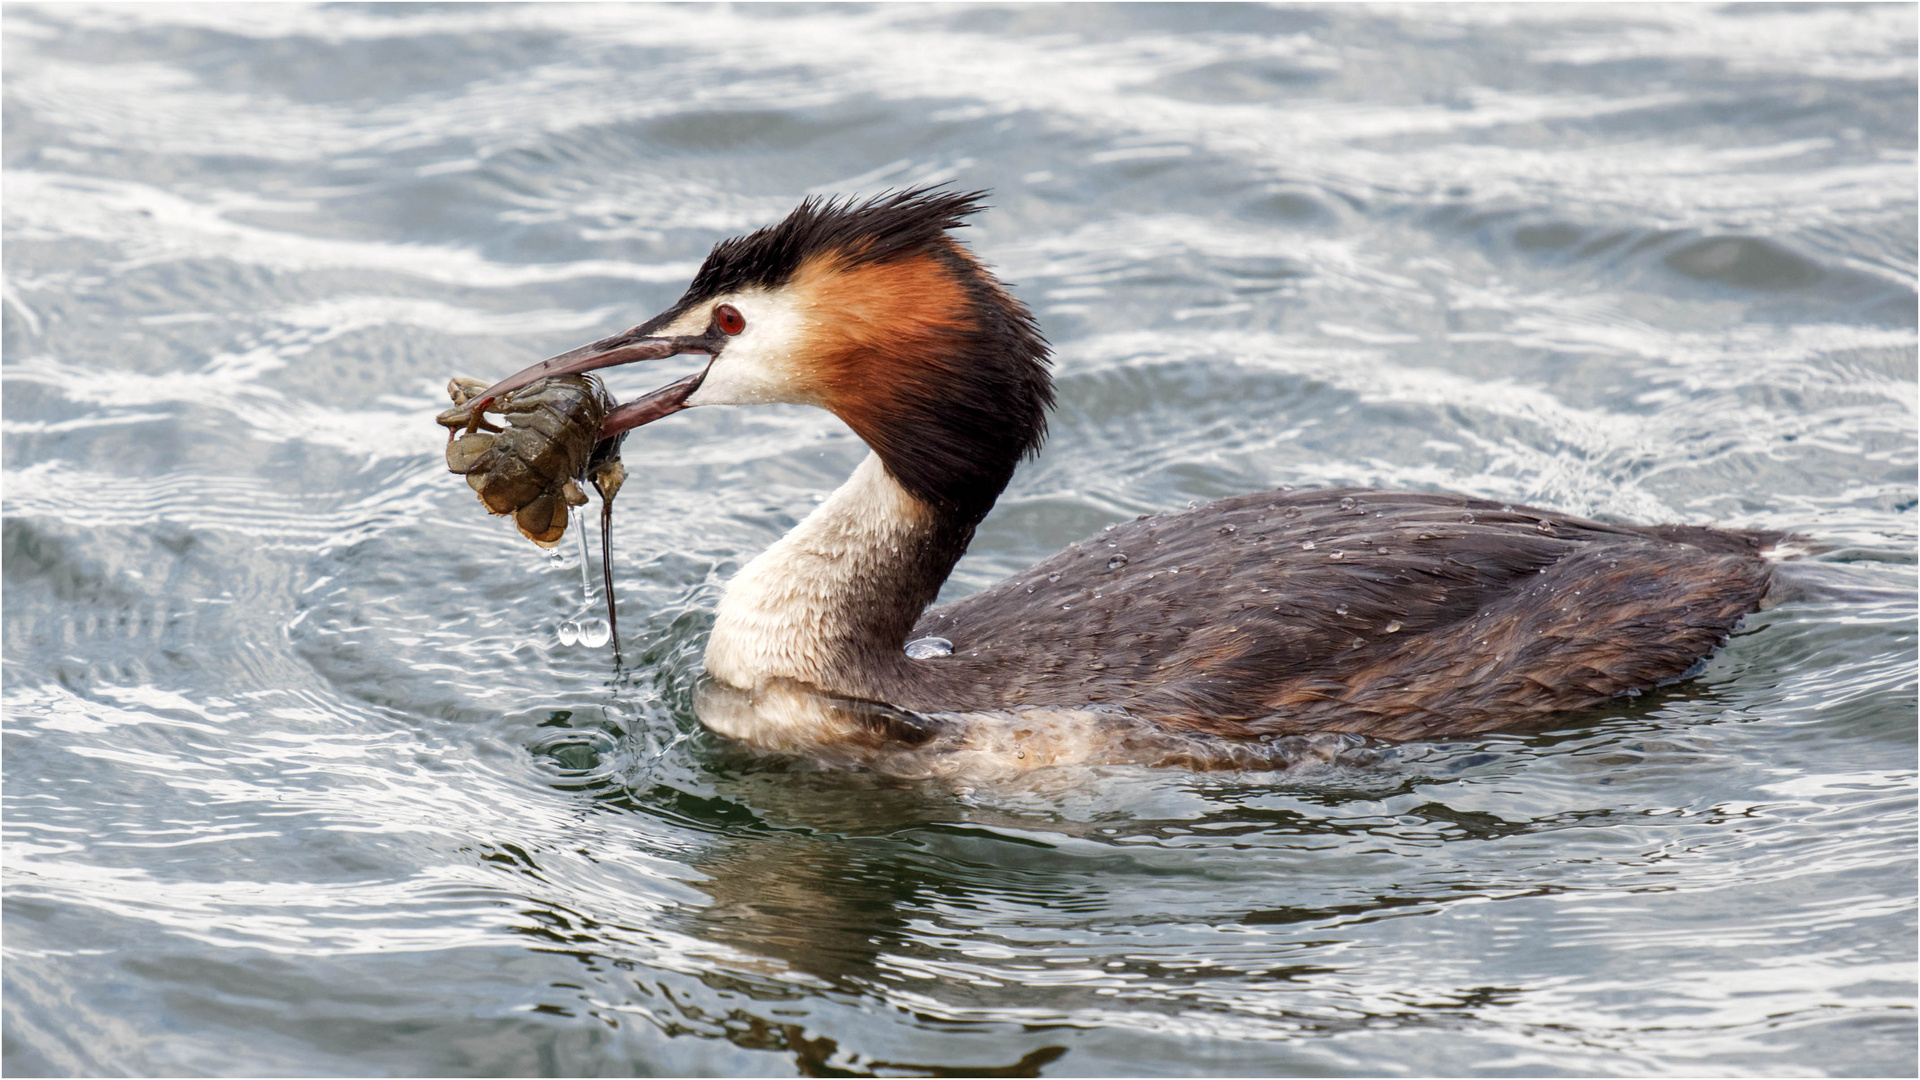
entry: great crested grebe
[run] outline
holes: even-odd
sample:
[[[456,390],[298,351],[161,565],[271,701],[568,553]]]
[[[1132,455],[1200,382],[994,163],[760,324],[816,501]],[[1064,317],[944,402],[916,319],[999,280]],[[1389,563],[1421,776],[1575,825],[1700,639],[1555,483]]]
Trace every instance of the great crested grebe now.
[[[483,401],[549,376],[693,352],[711,357],[704,369],[610,413],[604,439],[693,406],[799,402],[831,410],[871,448],[847,482],[728,583],[714,618],[697,709],[707,726],[756,746],[907,773],[958,771],[984,759],[1014,769],[1065,761],[1127,761],[1207,767],[1268,766],[1361,741],[1328,733],[1406,740],[1518,727],[1685,677],[1759,606],[1773,576],[1764,554],[1783,534],[1678,526],[1620,526],[1460,496],[1349,489],[1263,492],[1116,525],[977,595],[926,611],[1021,460],[1041,446],[1052,396],[1047,346],[1028,311],[949,232],[980,208],[983,194],[920,188],[859,201],[808,199],[780,223],[716,245],[677,304],[633,329],[544,361],[485,390]]]

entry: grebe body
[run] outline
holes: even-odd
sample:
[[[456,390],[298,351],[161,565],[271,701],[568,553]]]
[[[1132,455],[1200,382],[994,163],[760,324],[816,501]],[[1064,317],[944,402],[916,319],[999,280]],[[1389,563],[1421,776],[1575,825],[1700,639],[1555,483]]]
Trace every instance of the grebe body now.
[[[948,233],[979,207],[979,194],[918,190],[857,202],[809,200],[781,223],[715,247],[679,303],[643,325],[528,368],[485,392],[496,396],[547,376],[684,353],[710,355],[706,370],[613,411],[601,432],[606,439],[689,406],[783,402],[824,406],[845,421],[872,451],[843,486],[729,582],[715,615],[698,712],[710,728],[760,747],[905,772],[955,771],[969,754],[1019,769],[1075,759],[1215,766],[1270,765],[1370,738],[1402,740],[1514,728],[1685,677],[1768,593],[1775,534],[1688,526],[1621,526],[1459,496],[1348,489],[1257,493],[1117,525],[980,594],[927,610],[1019,461],[1039,448],[1052,395],[1045,343],[1026,310]]]

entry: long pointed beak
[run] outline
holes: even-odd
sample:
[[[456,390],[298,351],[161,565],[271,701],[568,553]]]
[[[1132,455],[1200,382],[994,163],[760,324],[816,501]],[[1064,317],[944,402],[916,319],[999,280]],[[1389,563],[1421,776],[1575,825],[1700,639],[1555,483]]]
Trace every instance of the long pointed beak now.
[[[649,423],[686,408],[686,400],[699,386],[707,373],[702,370],[618,407],[608,414],[603,423],[600,434],[602,440]]]
[[[470,401],[469,430],[479,423],[482,414],[494,399],[549,377],[583,373],[607,367],[686,354],[716,354],[721,343],[712,336],[653,337],[644,334],[637,328],[554,356],[514,374],[489,387]],[[678,381],[619,408],[609,415],[602,429],[602,438],[636,427],[684,408],[685,399],[697,388],[704,372]]]

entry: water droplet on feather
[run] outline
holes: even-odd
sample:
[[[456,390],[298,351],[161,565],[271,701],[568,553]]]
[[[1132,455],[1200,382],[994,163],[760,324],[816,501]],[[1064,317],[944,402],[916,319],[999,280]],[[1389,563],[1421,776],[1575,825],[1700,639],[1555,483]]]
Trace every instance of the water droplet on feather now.
[[[908,642],[905,647],[905,653],[910,659],[921,660],[950,656],[953,652],[953,644],[948,639],[930,636]]]

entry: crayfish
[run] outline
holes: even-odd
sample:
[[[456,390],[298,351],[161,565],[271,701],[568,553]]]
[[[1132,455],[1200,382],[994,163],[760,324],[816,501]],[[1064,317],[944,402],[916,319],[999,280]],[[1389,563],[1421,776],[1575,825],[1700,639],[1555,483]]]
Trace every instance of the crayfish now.
[[[512,516],[521,533],[543,549],[555,546],[566,533],[571,508],[587,503],[579,482],[590,481],[601,497],[602,564],[609,624],[617,660],[619,644],[613,587],[610,526],[612,502],[627,476],[619,455],[624,433],[601,438],[602,426],[616,404],[599,379],[586,373],[547,377],[495,398],[479,400],[489,385],[473,379],[453,379],[447,387],[454,406],[439,414],[436,421],[450,430],[445,455],[449,470],[464,476],[490,514]],[[491,412],[506,420],[505,428],[486,419]]]

